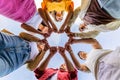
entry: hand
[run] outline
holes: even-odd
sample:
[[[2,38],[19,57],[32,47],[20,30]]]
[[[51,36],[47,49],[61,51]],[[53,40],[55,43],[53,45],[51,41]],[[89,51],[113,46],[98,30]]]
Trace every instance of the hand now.
[[[65,44],[65,48],[67,51],[71,50],[71,46],[69,44]]]
[[[50,47],[50,53],[54,53],[53,54],[57,52],[57,47]]]
[[[53,28],[53,30],[54,32],[58,32],[57,28]]]
[[[40,43],[44,43],[44,50],[47,51],[50,47],[46,39],[44,39],[40,41]]]
[[[44,47],[44,51],[48,51],[46,50],[50,49],[50,47],[48,43],[46,43]]]
[[[70,38],[68,41],[69,44],[73,44],[74,40],[73,38]]]
[[[37,46],[39,50],[39,51],[44,50],[45,46],[45,44],[40,42],[37,42]]]
[[[44,51],[47,51],[49,48],[50,50],[50,48],[49,44],[45,44]]]
[[[60,29],[59,32],[59,33],[63,33],[64,31],[64,29]]]
[[[74,33],[68,33],[67,35],[70,37],[74,37]]]
[[[89,70],[86,65],[82,64],[81,63],[79,70],[86,72],[90,71]]]
[[[49,33],[45,33],[42,35],[46,38],[50,36],[50,34]]]
[[[59,53],[64,53],[65,51],[66,50],[62,47],[58,47],[59,51]]]
[[[65,55],[65,48],[61,47],[57,47],[59,48],[59,53],[63,58]]]
[[[65,30],[66,33],[70,33],[70,27],[68,25]]]
[[[48,43],[46,39],[43,39],[38,42],[46,44]]]
[[[53,30],[50,28],[48,30],[48,34],[51,34]]]
[[[73,8],[74,4],[69,6],[69,11],[73,11]]]

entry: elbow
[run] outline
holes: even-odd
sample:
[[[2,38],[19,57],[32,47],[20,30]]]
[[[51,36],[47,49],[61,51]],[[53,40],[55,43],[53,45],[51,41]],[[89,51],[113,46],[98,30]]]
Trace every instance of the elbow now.
[[[79,70],[81,70],[80,66],[77,66],[75,67]]]
[[[78,66],[78,70],[85,72],[89,72],[90,71],[87,66],[83,65],[82,64],[79,68]]]

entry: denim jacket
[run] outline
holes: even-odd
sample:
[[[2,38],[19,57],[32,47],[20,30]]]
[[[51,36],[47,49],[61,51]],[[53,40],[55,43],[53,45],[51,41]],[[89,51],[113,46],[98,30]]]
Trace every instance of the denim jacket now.
[[[120,0],[98,0],[98,2],[101,7],[102,8],[103,8],[113,17],[117,19],[120,19],[120,14],[119,16],[120,12],[120,4],[119,6]]]

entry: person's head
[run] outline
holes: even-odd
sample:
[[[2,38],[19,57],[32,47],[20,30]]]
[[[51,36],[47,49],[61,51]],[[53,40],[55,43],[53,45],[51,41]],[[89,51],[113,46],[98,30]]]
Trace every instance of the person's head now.
[[[65,63],[63,65],[62,63],[59,69],[61,71],[67,71],[67,67]]]
[[[61,22],[63,19],[63,15],[64,15],[63,11],[58,12],[56,11],[50,11],[50,13],[56,22]]]
[[[79,30],[80,31],[84,31],[85,27],[86,29],[86,25],[87,24],[83,23],[81,25],[80,23]]]
[[[87,56],[87,53],[83,51],[79,51],[78,54],[78,55],[80,58],[81,59],[86,60]],[[79,69],[80,71],[89,72],[90,71],[86,65],[82,64],[81,64]]]
[[[87,53],[83,51],[79,51],[78,54],[78,55],[80,58],[81,59],[86,60],[87,56]]]
[[[40,42],[37,42],[37,46],[39,51],[43,50],[45,46],[45,44]]]
[[[38,28],[38,30],[42,32],[43,33],[48,33],[48,27],[46,25],[42,24],[40,24]]]

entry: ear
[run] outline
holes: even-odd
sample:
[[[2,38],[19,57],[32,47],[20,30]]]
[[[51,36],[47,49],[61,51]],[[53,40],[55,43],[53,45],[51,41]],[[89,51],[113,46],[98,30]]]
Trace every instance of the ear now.
[[[78,54],[79,58],[83,60],[86,60],[87,56],[87,53],[83,51],[79,51]]]

